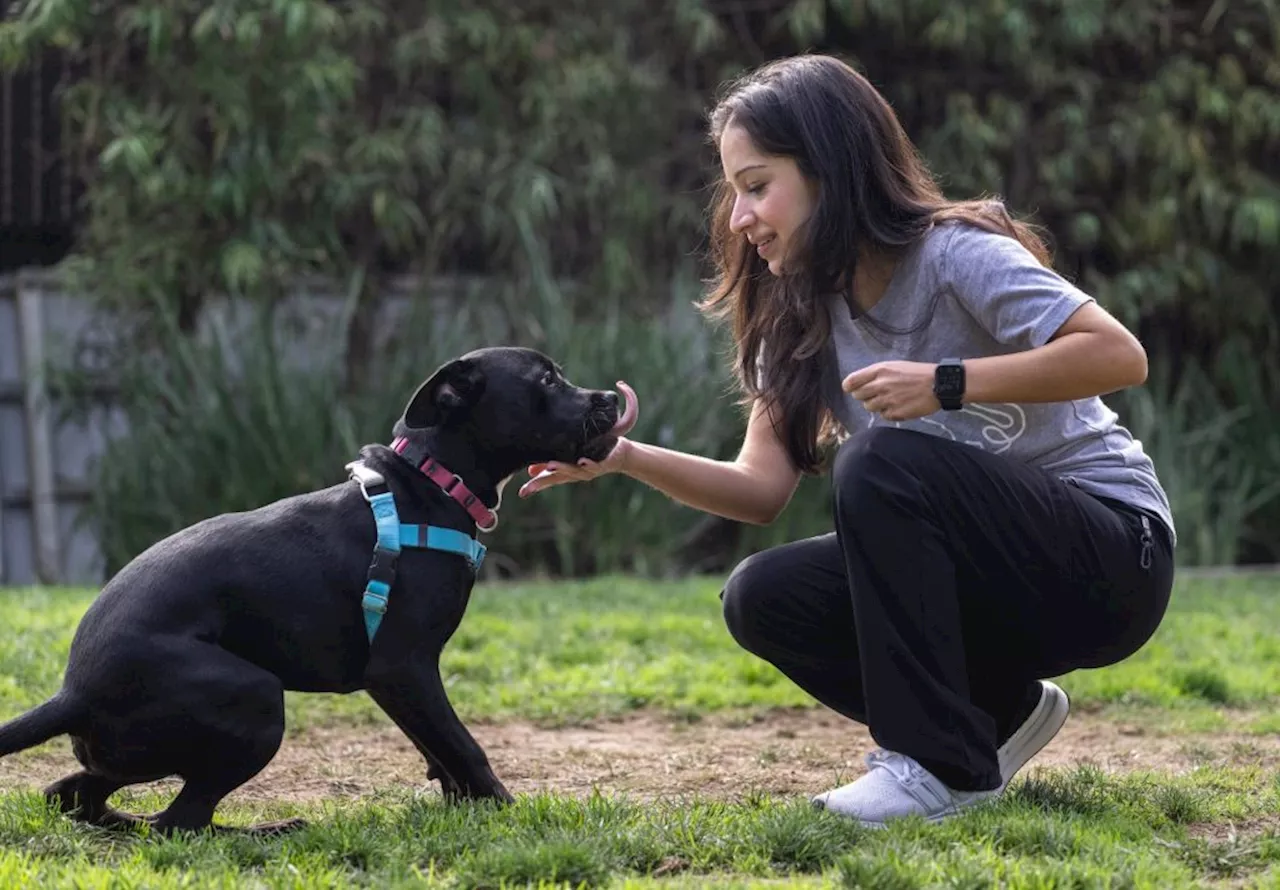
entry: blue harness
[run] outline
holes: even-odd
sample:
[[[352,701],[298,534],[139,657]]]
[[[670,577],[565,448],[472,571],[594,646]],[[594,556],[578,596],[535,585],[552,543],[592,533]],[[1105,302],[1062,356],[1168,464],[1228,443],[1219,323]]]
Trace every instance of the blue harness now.
[[[432,549],[456,554],[465,558],[473,572],[479,572],[487,547],[466,533],[453,529],[427,525],[401,524],[393,495],[381,474],[356,460],[346,466],[352,480],[357,482],[365,499],[371,506],[377,528],[377,539],[362,601],[362,606],[368,638],[372,642],[386,610],[390,592],[395,579],[396,564],[402,547]]]

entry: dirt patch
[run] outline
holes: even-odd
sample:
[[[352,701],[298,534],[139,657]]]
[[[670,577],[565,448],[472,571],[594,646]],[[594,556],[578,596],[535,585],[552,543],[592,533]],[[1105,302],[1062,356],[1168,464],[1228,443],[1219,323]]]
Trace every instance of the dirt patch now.
[[[1210,843],[1231,848],[1246,847],[1262,835],[1273,835],[1280,831],[1280,814],[1267,814],[1242,820],[1216,823],[1196,823],[1187,826],[1188,837],[1204,840]]]
[[[865,729],[825,710],[780,711],[747,723],[717,717],[686,724],[647,713],[571,728],[543,728],[526,722],[470,723],[471,731],[487,752],[495,770],[513,793],[551,792],[584,797],[594,791],[642,798],[697,795],[732,800],[753,792],[803,796],[851,780],[863,772],[862,757],[875,746]],[[287,739],[272,764],[231,798],[240,800],[357,798],[390,788],[425,785],[425,768],[418,754],[399,731],[389,724],[374,727],[311,730]],[[1078,713],[1027,769],[1092,764],[1106,771],[1154,770],[1177,773],[1204,764],[1274,767],[1280,763],[1280,737],[1227,731],[1199,734],[1164,735],[1151,728]],[[0,760],[0,790],[39,787],[77,768],[64,738],[29,753]]]

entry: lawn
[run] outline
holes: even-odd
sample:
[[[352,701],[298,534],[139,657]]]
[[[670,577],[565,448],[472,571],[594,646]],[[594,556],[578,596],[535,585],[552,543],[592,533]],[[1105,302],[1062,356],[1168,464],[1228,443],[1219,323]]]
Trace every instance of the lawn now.
[[[513,807],[448,806],[421,780],[368,795],[227,802],[219,817],[230,825],[297,814],[310,817],[311,827],[275,840],[226,835],[168,839],[87,830],[47,811],[38,792],[9,787],[0,794],[0,886],[151,887],[223,886],[308,887],[418,886],[465,887],[561,883],[576,886],[758,886],[1103,888],[1280,887],[1280,772],[1266,752],[1280,723],[1273,711],[1280,685],[1280,578],[1181,580],[1166,622],[1146,648],[1121,666],[1061,677],[1078,713],[1093,720],[1156,727],[1161,735],[1202,739],[1220,730],[1256,740],[1256,756],[1213,758],[1173,771],[1110,771],[1087,765],[1027,771],[998,803],[937,827],[906,823],[877,834],[808,807],[803,795],[711,794],[637,799],[605,788],[583,795],[548,791],[522,795]],[[443,660],[451,699],[467,721],[526,721],[551,731],[640,713],[677,724],[724,718],[767,721],[770,714],[812,705],[771,668],[737,649],[722,626],[715,582],[600,578],[585,583],[483,584]],[[93,593],[81,590],[23,589],[0,592],[6,634],[0,641],[0,716],[12,716],[56,690],[74,625]],[[337,728],[375,730],[387,723],[366,696],[289,697],[290,733],[300,735]],[[147,812],[163,806],[169,792],[143,787],[120,794],[122,806]],[[65,738],[36,751],[65,756]]]

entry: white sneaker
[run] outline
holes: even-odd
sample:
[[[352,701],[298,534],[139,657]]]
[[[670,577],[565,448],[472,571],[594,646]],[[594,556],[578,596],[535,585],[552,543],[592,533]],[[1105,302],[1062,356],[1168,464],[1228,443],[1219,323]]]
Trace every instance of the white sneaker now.
[[[889,820],[915,815],[922,816],[927,822],[936,822],[998,795],[1000,790],[966,792],[952,790],[911,757],[879,748],[867,756],[868,772],[854,782],[811,798],[814,805],[857,820],[864,826],[871,828],[884,828]]]
[[[998,763],[1002,781],[1001,790],[1006,786],[1016,773],[1055,737],[1068,718],[1070,707],[1068,695],[1053,682],[1042,680],[1040,684],[1042,691],[1039,702],[1019,728],[997,749]]]

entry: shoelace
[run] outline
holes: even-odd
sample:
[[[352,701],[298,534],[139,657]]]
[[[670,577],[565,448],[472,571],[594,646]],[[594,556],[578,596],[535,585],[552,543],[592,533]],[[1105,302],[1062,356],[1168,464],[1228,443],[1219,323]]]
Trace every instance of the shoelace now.
[[[866,762],[869,769],[883,768],[896,778],[900,783],[911,784],[918,782],[927,775],[923,767],[913,759],[902,754],[884,749],[876,749],[867,755]]]

